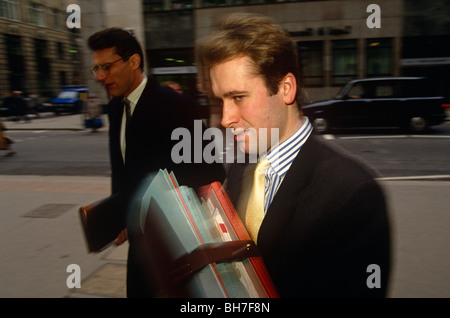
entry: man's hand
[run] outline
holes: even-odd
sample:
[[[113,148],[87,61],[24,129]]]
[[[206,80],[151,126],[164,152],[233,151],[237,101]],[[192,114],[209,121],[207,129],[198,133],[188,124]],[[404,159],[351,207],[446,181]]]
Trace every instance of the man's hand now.
[[[122,230],[120,234],[118,236],[114,242],[115,245],[120,245],[124,243],[124,242],[128,240],[127,229],[123,229],[125,230]]]

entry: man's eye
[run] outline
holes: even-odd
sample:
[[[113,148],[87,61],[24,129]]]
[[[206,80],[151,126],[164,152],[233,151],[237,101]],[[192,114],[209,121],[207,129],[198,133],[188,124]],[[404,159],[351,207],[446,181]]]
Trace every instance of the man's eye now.
[[[222,106],[223,104],[223,100],[218,98],[213,97],[212,96],[211,101],[213,104]]]
[[[103,64],[101,68],[105,71],[109,71],[110,67],[110,64]]]
[[[245,96],[235,96],[232,98],[236,101],[242,101],[243,100]]]

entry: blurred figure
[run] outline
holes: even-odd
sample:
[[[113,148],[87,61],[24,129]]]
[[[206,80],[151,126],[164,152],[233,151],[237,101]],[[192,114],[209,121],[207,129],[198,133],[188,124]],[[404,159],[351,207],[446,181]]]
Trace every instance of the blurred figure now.
[[[102,112],[99,100],[95,95],[91,95],[93,96],[89,96],[85,104],[85,127],[88,128],[92,128],[92,132],[97,132],[98,129],[103,127],[103,121],[101,117]]]
[[[13,91],[11,96],[5,98],[3,105],[8,108],[11,115],[14,116],[14,121],[19,121],[23,119],[27,121],[31,120],[27,117],[27,103],[26,99],[22,96],[22,92],[15,90],[17,91]]]
[[[30,94],[26,99],[25,97],[27,108],[27,114],[32,114],[36,116],[36,117],[40,117],[38,109],[38,103],[39,105],[38,99],[38,95],[36,94]],[[27,117],[30,121],[31,119]]]
[[[141,46],[135,37],[125,30],[117,28],[109,28],[98,32],[89,37],[88,44],[92,52],[92,65],[91,70],[96,80],[106,88],[108,95],[112,97],[108,105],[110,155],[112,180],[112,194],[121,199],[118,215],[111,215],[112,218],[120,218],[127,229],[121,233],[116,241],[117,245],[128,238],[129,242],[127,280],[127,297],[151,297],[155,291],[154,282],[148,280],[147,276],[150,260],[142,233],[137,233],[129,228],[133,215],[127,215],[127,202],[132,199],[141,182],[150,174],[164,168],[174,172],[179,182],[195,188],[215,181],[224,181],[224,171],[221,164],[206,164],[205,162],[193,164],[185,163],[177,164],[172,161],[171,152],[176,142],[171,139],[172,132],[179,127],[184,127],[194,134],[194,120],[189,112],[192,102],[183,96],[159,85],[154,77],[144,74],[144,57]]]
[[[180,94],[184,94],[184,92],[180,84],[174,81],[166,81],[161,83],[161,86],[165,86],[168,87],[172,89],[176,92]]]
[[[2,122],[1,117],[0,120],[0,150],[6,150],[6,152],[5,156],[9,156],[8,157],[13,155],[16,153],[12,148],[11,144],[15,143],[14,142],[9,136],[4,133],[4,132],[6,129]]]

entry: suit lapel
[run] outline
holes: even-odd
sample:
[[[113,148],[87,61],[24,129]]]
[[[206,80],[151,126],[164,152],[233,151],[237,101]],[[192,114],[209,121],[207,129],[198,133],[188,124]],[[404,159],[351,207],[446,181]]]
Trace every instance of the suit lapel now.
[[[261,225],[258,238],[258,246],[262,252],[272,250],[279,244],[278,240],[282,239],[282,234],[290,223],[296,210],[296,199],[301,191],[310,183],[314,173],[315,164],[319,154],[322,149],[322,144],[318,139],[313,132],[305,143],[289,169],[280,187],[271,204]]]

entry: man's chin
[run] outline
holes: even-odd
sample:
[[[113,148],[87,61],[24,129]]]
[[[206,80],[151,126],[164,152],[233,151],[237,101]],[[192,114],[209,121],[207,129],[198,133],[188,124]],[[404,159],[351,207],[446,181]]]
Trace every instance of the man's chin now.
[[[118,94],[117,90],[116,90],[112,87],[112,83],[111,85],[105,85],[105,88],[107,92],[110,97],[118,97],[122,95],[120,94]]]
[[[257,147],[251,145],[250,146],[248,142],[238,142],[238,147],[239,151],[248,155],[256,155],[258,154],[258,150]]]

